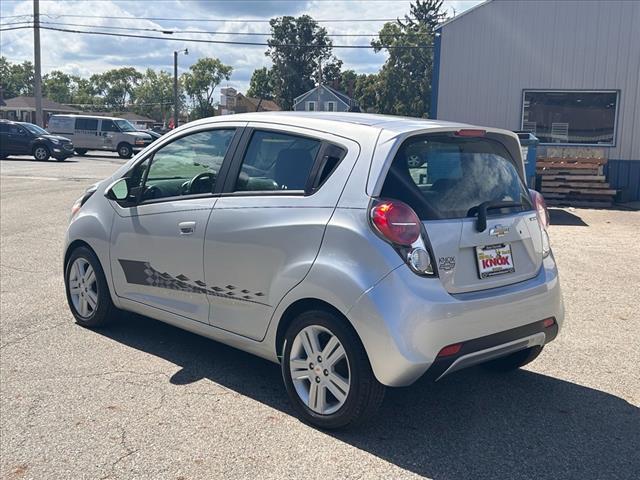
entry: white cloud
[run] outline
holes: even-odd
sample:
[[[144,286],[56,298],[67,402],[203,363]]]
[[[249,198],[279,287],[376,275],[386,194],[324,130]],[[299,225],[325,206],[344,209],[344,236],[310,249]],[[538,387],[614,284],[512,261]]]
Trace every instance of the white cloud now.
[[[103,27],[125,27],[212,31],[269,32],[268,23],[158,21],[142,20],[135,17],[258,19],[267,20],[274,16],[308,14],[317,19],[397,18],[409,12],[410,0],[354,1],[339,0],[294,2],[246,0],[226,1],[149,0],[143,1],[102,0],[98,1],[61,0],[54,2],[41,2],[41,21],[96,25],[104,31],[123,33]],[[189,47],[189,56],[179,56],[180,71],[184,71],[201,56],[213,56],[234,67],[234,74],[228,84],[242,90],[246,90],[252,70],[269,64],[269,60],[264,54],[266,47],[160,41],[156,40],[84,35],[43,30],[41,34],[43,73],[56,69],[85,76],[121,66],[133,66],[141,70],[152,68],[173,71],[173,51]],[[15,62],[33,59],[33,35],[30,29],[2,32],[0,36],[0,54]],[[334,54],[344,61],[344,67],[360,73],[376,72],[385,60],[384,54],[362,49],[334,49]],[[337,22],[323,24],[329,33],[375,34],[384,22]],[[4,0],[0,5],[0,14],[3,24],[21,20],[7,16],[32,14],[32,0]],[[266,42],[267,37],[219,35],[199,35],[179,34],[183,37]],[[445,3],[449,10],[454,9],[458,14],[481,0],[452,0]],[[334,37],[334,44],[369,44],[371,37]],[[114,20],[91,17],[101,15],[130,17],[136,20]],[[136,34],[164,36],[153,32],[129,32]],[[86,17],[58,17],[63,14],[86,15]],[[88,29],[80,27],[61,27],[73,29]]]

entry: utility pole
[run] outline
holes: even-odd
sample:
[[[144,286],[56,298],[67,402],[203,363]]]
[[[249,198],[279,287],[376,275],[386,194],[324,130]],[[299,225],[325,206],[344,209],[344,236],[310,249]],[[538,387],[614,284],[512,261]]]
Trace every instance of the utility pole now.
[[[321,98],[322,76],[322,58],[320,58],[318,64],[318,79],[317,100],[317,109],[318,111],[322,111],[321,104]]]
[[[44,127],[42,105],[42,91],[41,68],[40,35],[39,10],[39,0],[33,0],[34,32],[34,85],[35,111],[36,116],[35,123],[39,126]]]
[[[178,53],[185,53],[185,55],[188,55],[188,49],[178,51],[174,51],[174,83],[173,87],[174,105],[174,128],[178,127],[179,112],[178,93]]]

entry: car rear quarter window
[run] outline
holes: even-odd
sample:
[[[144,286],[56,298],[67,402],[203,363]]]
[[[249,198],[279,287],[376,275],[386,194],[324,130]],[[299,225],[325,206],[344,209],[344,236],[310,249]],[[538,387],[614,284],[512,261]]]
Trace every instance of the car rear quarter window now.
[[[515,202],[523,206],[494,212],[495,213],[507,213],[531,208],[528,191],[519,176],[513,160],[505,147],[496,140],[482,137],[472,138],[457,137],[453,134],[439,134],[417,136],[406,140],[395,156],[384,183],[381,197],[399,199],[411,206],[422,220],[463,218],[471,215],[471,210],[484,202]]]
[[[258,130],[253,133],[242,162],[242,166],[236,181],[234,191],[238,192],[249,191],[305,191],[314,163],[322,142],[316,139],[284,133]]]

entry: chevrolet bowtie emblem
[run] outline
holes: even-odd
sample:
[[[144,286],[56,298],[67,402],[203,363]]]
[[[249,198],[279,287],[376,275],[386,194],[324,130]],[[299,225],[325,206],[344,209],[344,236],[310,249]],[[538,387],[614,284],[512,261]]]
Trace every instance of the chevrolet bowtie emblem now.
[[[509,227],[504,226],[500,225],[497,225],[490,229],[490,235],[493,236],[500,237],[506,235],[509,231]]]

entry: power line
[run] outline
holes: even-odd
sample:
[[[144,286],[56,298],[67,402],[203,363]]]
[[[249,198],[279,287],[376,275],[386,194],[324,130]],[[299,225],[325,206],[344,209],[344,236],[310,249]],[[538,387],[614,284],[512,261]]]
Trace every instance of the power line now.
[[[192,18],[158,17],[107,16],[99,15],[64,14],[40,14],[46,16],[53,18],[59,18],[63,17],[72,18],[95,18],[121,20],[140,20],[163,21],[186,22],[209,22],[248,23],[270,23],[271,19],[227,19],[205,18]],[[395,21],[399,18],[349,19],[318,19],[310,18],[309,22],[325,23],[360,22],[384,22]]]
[[[31,26],[20,26],[18,27],[4,28],[0,28],[0,32],[16,30],[26,29],[30,29],[33,27]]]
[[[62,27],[75,27],[96,28],[112,30],[139,31],[154,32],[166,34],[198,34],[219,35],[242,36],[271,36],[272,32],[248,32],[226,31],[185,30],[181,30],[169,28],[162,28],[128,27],[71,23],[53,22],[43,21],[40,25],[50,25]],[[368,33],[358,34],[350,34],[328,33],[328,37],[391,37],[396,36],[393,34]],[[413,35],[422,36],[430,36],[430,33],[423,33],[417,32]]]
[[[96,31],[87,31],[71,29],[67,29],[45,26],[41,26],[42,30],[56,31],[70,33],[117,37],[148,39],[170,41],[176,41],[198,43],[239,45],[252,46],[262,46],[269,47],[269,43],[261,42],[240,41],[226,40],[199,39],[179,37],[164,37],[145,35],[119,33]],[[374,47],[370,45],[315,45],[293,44],[277,44],[278,47],[307,48],[327,48],[325,47],[340,49],[373,49]],[[426,45],[384,45],[380,48],[389,49],[416,49],[433,48],[432,44]],[[0,31],[23,29],[28,27],[15,27],[7,29],[0,29]]]

